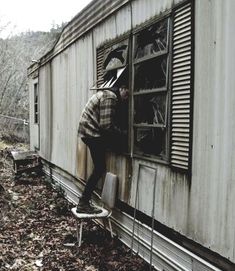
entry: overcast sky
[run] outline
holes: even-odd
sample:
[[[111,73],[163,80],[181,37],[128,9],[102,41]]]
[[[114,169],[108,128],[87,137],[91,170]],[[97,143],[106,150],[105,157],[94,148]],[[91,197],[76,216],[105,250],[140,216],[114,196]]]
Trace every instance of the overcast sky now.
[[[7,31],[0,31],[0,37],[4,38],[10,35],[30,30],[37,31],[49,31],[54,23],[59,25],[63,22],[68,22],[92,0],[42,0],[38,1],[28,0],[2,0],[0,6],[0,28],[5,25],[9,22],[10,24],[6,27]]]

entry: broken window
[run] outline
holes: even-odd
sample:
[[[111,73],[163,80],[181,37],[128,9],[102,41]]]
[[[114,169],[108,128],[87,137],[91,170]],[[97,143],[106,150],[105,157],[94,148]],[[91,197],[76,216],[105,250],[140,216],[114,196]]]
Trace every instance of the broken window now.
[[[167,99],[166,94],[165,94],[153,93],[155,94],[140,95],[136,95],[134,98],[134,123],[139,124],[149,124],[165,126],[166,126],[167,119],[166,121],[167,109],[167,105],[166,107]]]
[[[97,81],[91,89],[98,90],[104,89],[108,89],[114,87],[119,87],[123,85],[129,87],[128,70],[127,66],[128,62],[128,46],[129,40],[125,40],[111,46],[103,46],[97,49]]]
[[[166,159],[167,147],[168,126],[167,124],[168,88],[168,52],[169,20],[166,18],[137,33],[134,37],[134,57],[133,61],[134,71],[133,69],[134,77],[133,101],[134,105],[133,124],[134,136],[134,153],[143,156],[156,156],[162,159]]]
[[[153,156],[151,155],[164,157],[166,154],[166,141],[165,143],[166,138],[165,133],[165,129],[163,128],[153,128],[147,127],[141,126],[143,127],[134,127],[134,150],[137,154],[145,156]]]
[[[125,69],[125,67],[123,68],[121,68],[107,71],[104,75],[103,77],[104,79],[104,83],[99,87],[102,88],[109,88],[113,87],[118,80],[121,80],[121,76],[123,73]]]
[[[163,20],[149,27],[145,30],[138,33],[136,36],[135,41],[136,39],[135,48],[135,53],[134,58],[137,59],[142,58],[146,56],[150,56],[167,50],[167,42],[168,34],[167,36],[168,26],[168,22],[167,20]]]
[[[115,87],[120,88],[118,87],[124,86],[129,87],[128,57],[128,49],[129,39],[123,40],[115,44],[109,45],[105,45],[97,49],[97,80],[102,83],[97,86],[92,87],[92,89],[101,90],[105,89],[109,89]],[[127,102],[123,102],[119,105],[117,114],[117,118],[113,120],[115,125],[123,131],[128,131],[129,117],[128,111],[129,105],[128,100]],[[126,152],[128,151],[128,136],[124,136],[123,138],[119,139],[119,150]]]
[[[105,50],[106,52],[103,63],[103,71],[104,71],[103,75],[104,83],[99,87],[102,88],[110,88],[115,86],[118,87],[122,85],[124,85],[129,86],[128,73],[127,65],[128,51],[128,40],[125,40],[109,47]]]
[[[107,48],[106,53],[103,65],[103,69],[106,70],[118,68],[126,65],[127,64],[128,48],[128,41],[126,40]]]
[[[166,87],[166,76],[167,60],[167,56],[160,56],[159,58],[155,59],[151,59],[142,63],[138,64],[135,65],[135,91],[148,90],[164,87]]]
[[[39,104],[38,97],[39,99],[38,94],[38,83],[34,83],[34,123],[37,124],[38,124],[39,120]]]

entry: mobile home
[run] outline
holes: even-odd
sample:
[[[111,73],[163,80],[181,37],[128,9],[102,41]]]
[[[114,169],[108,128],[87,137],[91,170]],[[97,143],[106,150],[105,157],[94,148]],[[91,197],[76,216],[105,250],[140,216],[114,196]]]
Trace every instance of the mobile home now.
[[[235,114],[235,80],[233,69],[235,62],[234,52],[235,44],[234,28],[235,24],[235,0],[94,0],[71,20],[64,28],[59,38],[51,50],[28,69],[30,99],[30,148],[36,150],[43,159],[44,171],[60,184],[65,190],[68,199],[76,203],[92,167],[89,151],[77,136],[77,131],[80,115],[89,97],[102,87],[110,87],[116,82],[128,84],[131,94],[128,104],[123,110],[120,125],[128,131],[128,135],[119,152],[107,151],[107,170],[117,175],[119,180],[118,197],[112,219],[117,234],[120,239],[159,270],[235,270],[235,171],[232,166],[235,161],[235,126],[232,119]],[[94,199],[99,195],[103,180],[95,192]]]

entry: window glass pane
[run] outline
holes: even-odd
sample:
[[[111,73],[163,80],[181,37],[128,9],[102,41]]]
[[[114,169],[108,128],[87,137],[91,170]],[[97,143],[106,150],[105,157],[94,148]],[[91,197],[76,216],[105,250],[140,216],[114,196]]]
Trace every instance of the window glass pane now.
[[[164,87],[166,86],[166,80],[167,60],[167,56],[162,56],[157,58],[146,61],[139,64],[135,65],[134,87],[134,91],[138,91],[147,90]]]
[[[136,95],[134,97],[134,123],[137,124],[159,124],[166,125],[166,93],[161,94],[159,93],[152,93],[154,94]]]
[[[165,20],[158,22],[137,34],[135,40],[135,49],[134,58],[136,59],[141,58],[145,56],[153,55],[159,52],[163,51],[167,49],[167,29],[168,21],[166,18]]]
[[[119,68],[121,69],[110,70],[112,71],[107,71],[105,75],[104,76],[104,80],[105,82],[99,87],[102,88],[109,88],[113,86],[122,74],[124,72],[125,68]]]
[[[104,80],[105,82],[98,88],[110,88],[116,86],[114,87],[119,87],[123,85],[127,86],[129,85],[128,78],[128,70],[125,66],[124,68],[116,69],[107,71],[104,76]]]
[[[161,128],[151,128],[139,127],[134,129],[134,151],[136,154],[147,155],[155,155],[163,157],[166,153],[166,142],[165,137],[166,139],[166,133],[165,129]]]
[[[128,45],[128,41],[123,41],[123,42],[116,44],[109,48],[107,53],[103,64],[103,68],[107,70],[112,69],[119,67],[123,65],[126,65],[127,59]]]

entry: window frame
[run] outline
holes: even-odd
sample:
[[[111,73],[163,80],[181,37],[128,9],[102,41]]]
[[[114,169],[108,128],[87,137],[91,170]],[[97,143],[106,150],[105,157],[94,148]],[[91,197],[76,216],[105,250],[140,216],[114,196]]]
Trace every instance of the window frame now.
[[[123,155],[128,155],[130,157],[166,165],[171,167],[172,169],[189,174],[191,173],[192,147],[193,121],[193,107],[194,85],[194,49],[195,29],[194,22],[195,18],[194,1],[186,0],[181,3],[176,5],[165,12],[137,26],[118,38],[100,45],[97,49],[97,71],[97,83],[102,82],[102,76],[103,72],[98,64],[102,61],[101,58],[105,56],[98,52],[104,51],[107,48],[125,39],[128,39],[128,47],[129,56],[127,60],[126,66],[128,66],[130,98],[129,102],[128,149],[128,153],[123,153]],[[168,37],[167,64],[166,87],[148,91],[138,92],[134,94],[134,65],[150,60],[147,56],[134,62],[134,38],[136,34],[164,19],[168,19]],[[155,155],[146,155],[134,153],[134,96],[145,94],[157,93],[156,92],[162,93],[166,92],[166,109],[167,113],[166,120],[166,133],[165,154],[164,159]],[[185,22],[177,20],[185,17],[190,18],[189,26],[191,30],[189,47],[191,60],[188,66],[190,77],[189,79],[190,83],[186,82],[183,83],[187,84],[190,92],[189,105],[189,115],[188,119],[189,123],[188,135],[189,141],[189,148],[187,152],[188,156],[188,165],[183,167],[180,163],[180,158],[177,164],[177,158],[173,157],[176,143],[182,141],[182,139],[174,138],[181,135],[174,135],[174,123],[178,122],[182,125],[184,116],[178,115],[182,113],[175,110],[174,106],[175,100],[174,96],[178,95],[176,100],[181,99],[180,101],[183,105],[185,97],[179,97],[180,93],[176,93],[175,82],[174,84],[175,76],[174,63],[175,55],[179,54],[178,49],[174,47],[175,41],[174,36],[179,34],[175,32],[176,24],[182,24]],[[163,53],[155,54],[155,56],[150,58],[158,57],[165,54]],[[178,150],[182,151],[181,156],[185,155],[185,150]],[[183,77],[177,80],[183,80]],[[177,40],[181,37],[177,36]],[[180,54],[178,57],[182,57]]]
[[[103,90],[111,87],[113,86],[107,87],[102,87],[105,83],[104,76],[105,72],[111,72],[109,71],[124,69],[120,76],[122,76],[123,73],[127,72],[128,79],[129,77],[127,88],[128,86],[130,93],[131,91],[131,71],[130,67],[131,67],[130,63],[132,44],[131,39],[131,35],[132,35],[131,31],[128,31],[128,32],[121,36],[111,41],[103,43],[100,46],[96,48],[96,80],[95,84],[89,89],[98,91],[99,90]],[[127,48],[126,59],[124,64],[117,67],[106,69],[103,68],[103,64],[107,55],[107,50],[113,46],[126,41],[127,43]],[[130,131],[131,125],[130,127],[131,118],[130,101],[128,101],[128,122],[127,131],[128,135],[127,142],[127,147],[126,151],[122,152],[122,155],[130,156],[131,155],[130,150],[131,143],[130,138]],[[118,79],[113,83],[115,84]],[[101,76],[102,73],[102,78]]]
[[[169,165],[170,161],[170,127],[171,95],[171,74],[172,58],[171,54],[172,44],[172,11],[155,19],[149,21],[143,25],[137,28],[133,31],[132,44],[131,63],[130,63],[132,74],[131,84],[132,88],[131,97],[131,124],[130,122],[131,130],[131,134],[130,145],[132,156],[135,158],[156,162]],[[165,93],[166,95],[166,121],[165,125],[159,124],[134,124],[134,98],[139,95],[147,95],[152,93]],[[162,56],[166,56],[167,58],[166,79],[166,83],[164,87],[155,88],[150,90],[134,91],[135,86],[134,82],[135,78],[135,65],[136,65],[159,58]],[[157,52],[157,53],[150,56],[145,56],[135,60],[135,41],[137,34],[145,30],[163,20],[167,20],[167,48],[161,52]],[[165,154],[160,157],[159,155],[155,155],[139,153],[135,152],[134,147],[135,138],[134,135],[134,131],[135,127],[161,127],[165,129]]]
[[[40,125],[39,124],[39,87],[38,80],[36,80],[33,84],[33,90],[34,106],[34,124]]]

